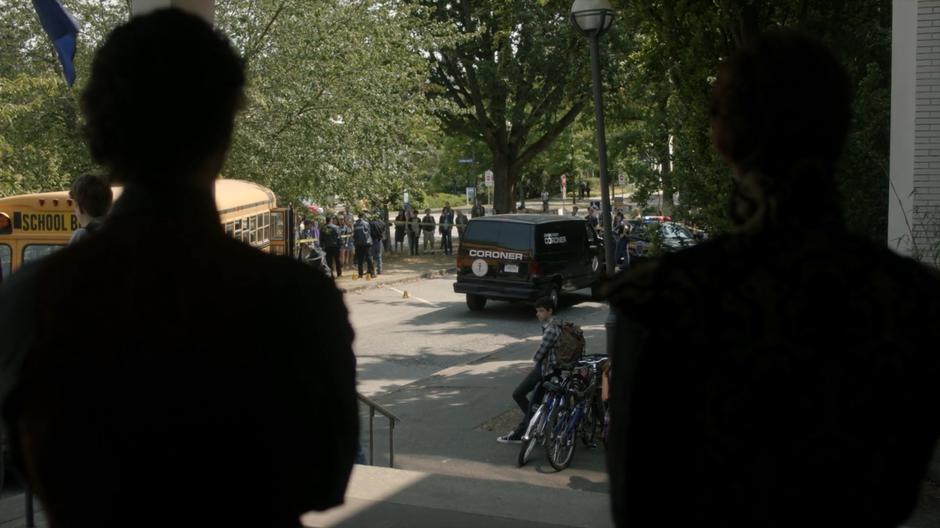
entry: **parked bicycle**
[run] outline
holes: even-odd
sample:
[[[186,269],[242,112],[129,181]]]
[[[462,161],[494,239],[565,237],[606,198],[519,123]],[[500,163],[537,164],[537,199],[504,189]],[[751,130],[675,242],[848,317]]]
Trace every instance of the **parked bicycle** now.
[[[541,383],[544,393],[542,401],[533,414],[522,437],[522,442],[518,458],[518,466],[521,467],[525,465],[537,445],[543,447],[547,445],[546,431],[549,429],[548,425],[552,420],[565,394],[566,390],[564,385],[571,372],[567,370],[560,370]]]
[[[564,393],[550,415],[547,426],[546,443],[546,455],[553,468],[560,471],[571,465],[578,437],[586,447],[595,447],[598,429],[603,426],[605,414],[600,394],[602,365],[607,361],[607,356],[587,356],[578,362],[563,386]]]

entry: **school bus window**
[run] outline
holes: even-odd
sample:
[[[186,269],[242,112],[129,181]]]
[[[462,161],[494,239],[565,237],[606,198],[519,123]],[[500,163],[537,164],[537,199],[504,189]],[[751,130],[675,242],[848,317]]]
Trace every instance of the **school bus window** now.
[[[263,235],[264,240],[270,240],[271,236],[271,214],[267,212],[263,214],[263,229],[264,227]]]
[[[12,260],[12,250],[10,246],[5,244],[0,244],[0,280],[5,277],[9,277],[11,272]]]
[[[0,213],[0,235],[7,235],[12,234],[12,223],[10,217],[4,213]]]
[[[64,247],[65,247],[65,244],[31,244],[24,247],[22,256],[22,260],[24,264],[47,256]]]
[[[248,217],[242,220],[242,232],[241,241],[245,243],[249,243],[250,230]]]
[[[234,223],[230,222],[225,224],[225,232],[227,236],[232,237],[234,236]]]
[[[257,216],[253,216],[249,218],[250,232],[250,236],[249,240],[250,244],[254,245],[257,241]]]
[[[235,220],[233,224],[234,225],[233,236],[236,240],[240,240],[241,238],[241,220]]]

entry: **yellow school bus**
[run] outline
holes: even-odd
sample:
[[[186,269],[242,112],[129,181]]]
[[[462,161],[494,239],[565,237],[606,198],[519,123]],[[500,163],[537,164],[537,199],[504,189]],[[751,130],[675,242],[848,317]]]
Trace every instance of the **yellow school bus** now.
[[[58,191],[0,198],[0,280],[7,277],[21,266],[64,247],[79,224],[67,191]],[[288,209],[277,207],[276,198],[272,191],[260,185],[245,181],[229,179],[220,179],[215,181],[215,199],[221,222],[228,235],[264,251],[276,254],[288,254],[291,216]],[[114,199],[118,199],[122,187],[113,187]]]

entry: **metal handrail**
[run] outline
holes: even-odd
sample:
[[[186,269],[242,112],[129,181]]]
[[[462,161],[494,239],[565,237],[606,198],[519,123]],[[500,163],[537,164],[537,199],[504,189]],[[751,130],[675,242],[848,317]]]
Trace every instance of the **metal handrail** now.
[[[362,394],[357,391],[357,396],[359,400],[369,406],[370,411],[369,424],[369,464],[374,466],[374,419],[376,411],[388,419],[389,423],[389,467],[394,467],[394,428],[396,422],[401,422],[401,419],[385,408],[373,400]]]

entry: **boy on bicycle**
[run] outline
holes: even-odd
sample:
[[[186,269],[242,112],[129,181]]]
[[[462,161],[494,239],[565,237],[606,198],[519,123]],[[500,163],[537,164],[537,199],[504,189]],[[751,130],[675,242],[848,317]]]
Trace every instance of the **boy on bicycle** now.
[[[557,362],[557,353],[561,338],[561,327],[554,315],[554,305],[550,297],[542,297],[535,301],[536,316],[543,325],[542,341],[533,358],[534,365],[532,369],[512,393],[513,398],[523,412],[523,419],[513,431],[497,438],[499,443],[521,443],[522,436],[531,417],[531,408],[541,400],[543,393],[541,385],[542,379],[553,371]],[[534,392],[531,402],[527,397],[528,392]]]

